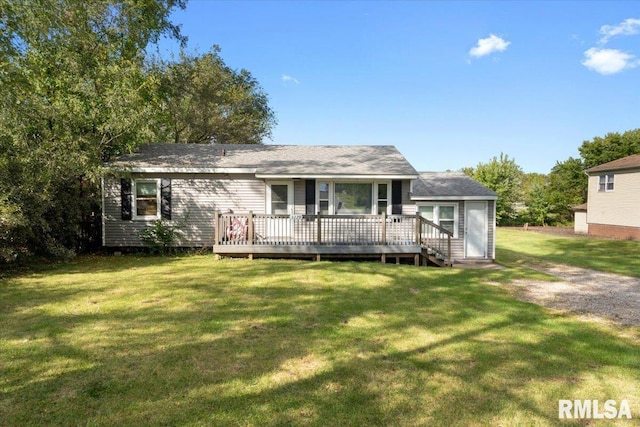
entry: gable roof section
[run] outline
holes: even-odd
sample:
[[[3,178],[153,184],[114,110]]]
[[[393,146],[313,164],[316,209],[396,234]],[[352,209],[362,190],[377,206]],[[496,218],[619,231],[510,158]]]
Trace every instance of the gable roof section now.
[[[187,173],[254,173],[257,177],[266,178],[291,177],[308,178],[335,176],[382,176],[399,179],[414,179],[418,173],[394,146],[342,146],[334,145],[312,146],[294,145],[230,144],[181,144],[161,143],[142,146],[133,154],[121,157],[108,165],[118,169],[126,169],[132,172]]]
[[[600,172],[613,171],[619,170],[634,169],[640,169],[640,154],[635,154],[629,156],[606,163],[588,169],[585,171],[589,174]]]
[[[461,172],[419,172],[419,177],[412,182],[412,187],[411,200],[496,200],[498,197],[496,193]]]

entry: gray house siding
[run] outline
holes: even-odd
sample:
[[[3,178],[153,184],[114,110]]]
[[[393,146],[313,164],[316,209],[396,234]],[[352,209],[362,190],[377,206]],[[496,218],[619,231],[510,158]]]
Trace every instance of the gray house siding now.
[[[410,195],[411,180],[402,180],[402,214],[409,215],[414,215],[417,211],[415,202],[411,200]]]
[[[465,213],[465,200],[422,200],[414,203],[427,203],[448,204],[457,205],[458,211],[458,222],[457,237],[451,239],[451,255],[454,260],[461,261],[465,259],[465,226],[466,222]],[[487,229],[487,246],[486,251],[487,255],[486,259],[492,260],[495,259],[494,249],[495,233],[494,219],[495,221],[494,209],[495,201],[489,200],[487,203],[488,218]],[[417,204],[413,204],[414,211],[417,211]]]
[[[216,211],[224,213],[230,210],[236,213],[247,213],[251,211],[257,214],[266,213],[266,180],[256,178],[251,175],[235,175],[231,178],[225,175],[199,174],[134,174],[131,179],[171,178],[171,190],[172,194],[171,207],[172,215],[171,224],[180,225],[182,233],[178,241],[179,246],[193,247],[212,246],[214,242],[215,231],[214,226],[214,216]],[[122,220],[121,211],[120,177],[105,177],[104,184],[105,189],[104,208],[104,245],[110,247],[131,247],[144,246],[137,234],[143,229],[153,224],[154,220]],[[306,209],[305,180],[294,180],[294,215],[305,215]],[[410,180],[402,180],[402,214],[415,214],[416,208],[409,194]]]
[[[214,217],[215,211],[225,212],[229,210],[236,212],[246,212],[265,213],[265,185],[263,180],[257,179],[249,175],[230,178],[224,176],[208,175],[163,175],[145,174],[143,178],[171,178],[172,196],[172,218],[170,222],[175,225],[182,225],[183,234],[179,240],[179,246],[212,246],[214,238]],[[143,228],[152,224],[153,220],[121,220],[120,178],[105,178],[104,223],[104,246],[143,246],[137,234]],[[141,177],[134,175],[133,179]]]

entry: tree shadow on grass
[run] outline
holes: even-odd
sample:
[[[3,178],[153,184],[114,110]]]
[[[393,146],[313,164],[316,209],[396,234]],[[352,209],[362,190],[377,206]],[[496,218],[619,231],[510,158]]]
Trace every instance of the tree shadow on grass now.
[[[0,359],[6,367],[0,408],[8,424],[65,424],[79,420],[91,424],[128,425],[434,425],[448,420],[450,424],[483,424],[518,421],[552,425],[557,423],[557,399],[582,391],[588,374],[616,367],[613,377],[639,371],[639,343],[625,341],[595,326],[548,315],[539,307],[513,300],[506,292],[483,284],[483,273],[469,270],[441,270],[359,263],[262,262],[230,261],[213,266],[188,260],[165,266],[167,270],[154,273],[153,286],[127,297],[127,304],[119,304],[119,294],[97,287],[105,296],[103,312],[42,311],[36,319],[18,311],[8,314],[4,337],[11,340]],[[40,328],[41,334],[21,347],[17,341],[26,325]],[[598,388],[589,398],[621,398],[633,396],[606,395]],[[532,389],[539,392],[538,398],[527,398]],[[630,386],[638,386],[637,380],[629,379]],[[501,272],[490,272],[497,279]]]

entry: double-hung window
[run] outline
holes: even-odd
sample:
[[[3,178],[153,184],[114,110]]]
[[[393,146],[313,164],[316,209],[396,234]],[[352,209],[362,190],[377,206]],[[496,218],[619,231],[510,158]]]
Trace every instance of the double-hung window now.
[[[418,210],[423,217],[432,222],[453,233],[455,239],[458,233],[458,204],[425,204],[418,206]]]
[[[599,175],[599,187],[598,191],[601,192],[607,192],[614,191],[614,175],[612,174],[607,174],[603,175]]]
[[[389,199],[389,188],[390,186],[386,183],[379,183],[375,186],[377,186],[377,214],[380,215],[383,213],[388,213]]]
[[[330,212],[330,183],[326,182],[320,182],[318,186],[318,210],[321,215],[328,215]]]
[[[160,218],[160,179],[136,179],[134,182],[134,219],[155,219]]]

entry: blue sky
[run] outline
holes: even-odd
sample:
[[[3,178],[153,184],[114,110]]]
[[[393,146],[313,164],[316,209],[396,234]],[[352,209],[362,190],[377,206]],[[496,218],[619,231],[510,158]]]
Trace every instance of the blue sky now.
[[[640,127],[640,2],[470,2],[377,2],[246,1],[238,2],[190,0],[185,11],[176,11],[172,19],[187,37],[189,50],[202,53],[219,44],[222,57],[231,68],[249,70],[267,93],[278,121],[269,144],[394,144],[419,171],[455,170],[487,161],[503,152],[515,160],[527,172],[548,173],[555,163],[580,154],[576,151],[584,140]],[[161,48],[165,52],[176,48],[165,42]]]

